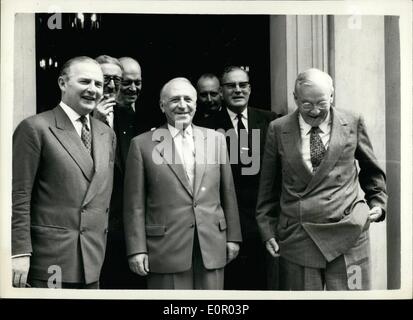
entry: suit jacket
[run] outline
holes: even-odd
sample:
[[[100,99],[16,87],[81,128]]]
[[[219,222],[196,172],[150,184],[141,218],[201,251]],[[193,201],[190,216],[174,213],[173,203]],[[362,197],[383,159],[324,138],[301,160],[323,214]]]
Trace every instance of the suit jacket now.
[[[252,175],[241,175],[242,165],[238,162],[231,164],[240,215],[242,234],[245,241],[250,238],[259,238],[259,233],[255,215],[256,204],[257,200],[260,171]],[[250,150],[252,152],[252,129],[258,129],[260,134],[259,139],[259,153],[253,159],[261,165],[267,131],[269,123],[277,117],[275,113],[259,109],[248,107],[248,138]],[[221,129],[227,131],[234,128],[229,114],[224,106],[218,113],[205,120],[205,126],[217,130]],[[227,135],[227,149],[231,151],[231,140]]]
[[[124,202],[124,220],[127,254],[148,253],[150,271],[157,273],[175,273],[187,270],[191,267],[194,236],[196,231],[204,264],[207,269],[215,269],[224,267],[226,263],[226,241],[241,242],[241,236],[238,211],[231,172],[229,164],[223,134],[193,125],[196,159],[194,188],[190,186],[183,166],[175,149],[172,137],[166,125],[157,129],[140,135],[132,140],[126,166]]]
[[[60,106],[52,110],[36,115],[25,120],[18,126],[13,135],[13,177],[12,196],[13,200],[12,219],[12,255],[31,253],[30,276],[35,279],[46,280],[52,275],[48,273],[48,266],[57,265],[62,269],[62,282],[83,282],[90,283],[98,280],[105,253],[109,203],[112,187],[114,156],[116,141],[112,129],[90,116],[93,154],[93,161],[70,120]]]
[[[117,140],[116,154],[115,158],[114,177],[113,189],[110,207],[109,226],[109,230],[112,236],[115,232],[117,237],[124,237],[123,232],[122,214],[123,208],[123,194],[124,182],[125,166],[131,140],[138,134],[138,127],[136,122],[135,113],[133,111],[121,106],[116,106],[114,109],[114,130],[116,134]]]
[[[327,261],[331,261],[339,256],[347,253],[354,245],[368,227],[369,208],[376,206],[386,209],[387,198],[385,180],[385,176],[376,159],[362,117],[331,107],[332,126],[329,147],[320,166],[314,175],[309,170],[302,159],[301,150],[301,140],[298,119],[298,111],[276,120],[270,123],[264,155],[257,208],[257,219],[261,234],[264,241],[276,236],[279,242],[281,256],[300,265],[312,267],[325,267]],[[368,246],[364,246],[353,259],[360,260],[368,256]],[[364,195],[359,191],[359,186],[364,190]],[[360,170],[358,170],[356,160],[358,160]]]

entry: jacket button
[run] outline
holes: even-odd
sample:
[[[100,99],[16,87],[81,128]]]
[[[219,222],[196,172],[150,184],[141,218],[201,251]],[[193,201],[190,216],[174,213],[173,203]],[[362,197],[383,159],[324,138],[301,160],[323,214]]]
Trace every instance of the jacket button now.
[[[108,213],[109,212],[109,208],[106,208],[106,213]]]
[[[108,229],[106,228],[105,227],[104,233],[108,234],[106,233],[108,233]]]
[[[194,209],[196,206],[197,208],[197,203],[195,201],[193,204]]]
[[[189,227],[192,228],[194,228],[194,223],[191,223]]]

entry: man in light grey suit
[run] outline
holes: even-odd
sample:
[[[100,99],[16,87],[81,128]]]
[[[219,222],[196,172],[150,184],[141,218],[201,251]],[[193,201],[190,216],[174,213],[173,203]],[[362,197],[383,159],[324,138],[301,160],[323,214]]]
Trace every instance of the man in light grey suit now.
[[[114,132],[107,126],[89,115],[101,98],[103,90],[103,76],[99,63],[88,57],[77,57],[70,60],[63,65],[58,81],[61,92],[61,101],[57,107],[24,120],[16,129],[13,136],[12,231],[12,250],[13,286],[24,287],[28,284],[33,287],[91,288],[95,289],[99,288],[99,276],[105,253],[108,219],[109,204],[112,188],[114,159],[116,143]]]
[[[124,199],[124,224],[128,259],[131,270],[142,276],[147,276],[148,289],[223,289],[224,266],[237,256],[241,234],[238,210],[232,175],[227,153],[224,135],[213,130],[191,125],[196,108],[196,90],[186,78],[175,78],[166,83],[161,91],[160,106],[166,117],[167,123],[158,129],[140,135],[132,140],[126,164]]]
[[[328,74],[316,69],[310,69],[298,75],[295,86],[294,97],[298,108],[295,112],[272,122],[269,127],[264,154],[257,207],[257,219],[262,237],[268,250],[273,256],[280,255],[280,284],[283,290],[331,290],[370,289],[369,243],[368,229],[370,222],[382,221],[385,217],[387,197],[384,173],[376,159],[362,118],[358,115],[332,107],[334,89],[332,79]]]

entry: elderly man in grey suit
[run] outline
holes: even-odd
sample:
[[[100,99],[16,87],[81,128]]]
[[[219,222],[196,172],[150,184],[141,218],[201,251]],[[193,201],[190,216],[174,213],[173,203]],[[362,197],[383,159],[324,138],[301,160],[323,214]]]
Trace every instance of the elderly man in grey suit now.
[[[333,290],[370,289],[369,223],[381,221],[385,218],[387,197],[384,173],[375,157],[363,119],[358,115],[332,107],[334,89],[331,76],[317,69],[310,69],[298,75],[295,86],[294,97],[298,110],[271,123],[268,132],[264,154],[257,207],[257,219],[266,248],[273,256],[280,255],[280,285],[283,290]]]
[[[94,289],[99,288],[99,277],[104,258],[108,223],[109,203],[112,189],[114,160],[116,143],[115,133],[107,126],[89,115],[103,94],[103,76],[99,63],[88,57],[77,57],[70,60],[63,65],[58,81],[61,92],[61,102],[53,109],[31,117],[20,123],[13,135],[12,232],[12,248],[13,286],[24,287],[27,283],[33,287],[89,288]]]
[[[161,91],[160,106],[166,117],[167,123],[158,129],[140,135],[132,140],[126,164],[124,199],[124,219],[127,253],[131,270],[142,276],[147,276],[148,289],[222,289],[224,278],[223,267],[237,256],[241,234],[238,210],[232,175],[227,153],[224,135],[213,130],[191,125],[196,108],[196,90],[186,78],[175,78],[166,83]]]

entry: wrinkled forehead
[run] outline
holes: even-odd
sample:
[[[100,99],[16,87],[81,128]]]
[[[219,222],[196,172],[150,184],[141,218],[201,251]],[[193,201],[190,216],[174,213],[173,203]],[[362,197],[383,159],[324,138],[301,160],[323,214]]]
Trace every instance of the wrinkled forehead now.
[[[236,82],[247,82],[249,81],[249,77],[247,73],[245,71],[236,69],[238,70],[233,70],[225,74],[222,79],[223,83]]]
[[[305,80],[299,83],[296,89],[296,93],[302,96],[309,94],[314,95],[314,94],[323,95],[331,95],[333,91],[333,88],[329,82],[325,82]]]
[[[118,65],[110,63],[105,63],[100,65],[101,69],[102,69],[103,75],[107,75],[116,76],[122,77],[122,71],[120,67]]]
[[[77,77],[95,79],[99,79],[103,78],[103,75],[102,70],[99,64],[91,61],[84,61],[80,62],[75,62],[68,68],[67,75],[69,78],[72,77]]]
[[[132,61],[123,61],[122,64],[124,72],[123,74],[124,76],[128,76],[136,78],[141,78],[141,69],[140,65]]]
[[[172,97],[181,96],[188,96],[196,100],[197,93],[195,89],[190,83],[186,81],[177,80],[169,83],[165,86],[163,90],[162,95],[164,99],[168,99]]]
[[[205,79],[201,79],[198,83],[198,88],[199,92],[212,91],[218,91],[219,89],[220,84],[218,80],[219,79],[213,78],[203,78]]]

